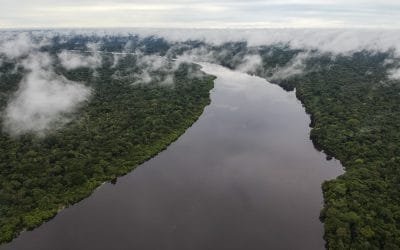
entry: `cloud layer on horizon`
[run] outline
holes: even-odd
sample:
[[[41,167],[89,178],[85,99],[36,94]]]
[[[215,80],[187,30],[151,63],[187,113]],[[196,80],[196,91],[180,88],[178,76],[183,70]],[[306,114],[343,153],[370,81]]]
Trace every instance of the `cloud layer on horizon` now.
[[[195,61],[219,63],[227,58],[238,71],[253,73],[262,71],[264,61],[258,54],[259,45],[280,45],[276,48],[289,49],[284,46],[299,50],[298,54],[284,65],[273,67],[263,73],[268,73],[268,80],[281,79],[302,74],[305,69],[305,61],[315,55],[327,53],[333,58],[338,54],[351,54],[363,50],[378,52],[391,51],[384,63],[388,67],[387,74],[389,80],[400,80],[399,68],[400,52],[400,32],[388,31],[302,29],[224,30],[202,30],[196,29],[180,30],[176,29],[166,30],[155,29],[113,30],[57,30],[18,32],[0,32],[0,63],[5,58],[16,60],[17,64],[25,69],[26,75],[19,84],[19,89],[8,103],[3,113],[3,127],[11,134],[19,135],[28,132],[43,133],[54,128],[58,128],[69,121],[75,110],[90,97],[91,89],[80,83],[70,81],[54,71],[54,61],[59,62],[65,69],[73,69],[81,67],[98,68],[102,63],[100,44],[103,39],[108,40],[110,35],[121,35],[138,34],[140,38],[153,39],[145,36],[151,35],[164,38],[172,45],[163,58],[157,51],[153,54],[146,54],[142,44],[137,48],[129,48],[131,40],[123,38],[123,51],[110,52],[112,68],[116,67],[121,59],[128,55],[135,57],[137,71],[131,72],[130,68],[115,71],[113,78],[133,84],[159,83],[171,85],[174,81],[174,72],[183,61]],[[64,50],[51,55],[40,48],[44,45],[49,45],[54,37],[65,43],[70,38],[74,39],[75,34],[100,43],[87,42],[82,51]],[[248,46],[238,43],[246,48],[238,53],[232,53],[230,42],[246,42]],[[194,47],[180,41],[199,40],[206,42]],[[170,61],[174,56],[174,51],[180,51],[184,54],[175,54],[179,59]]]
[[[145,2],[137,0],[108,0],[102,1],[86,0],[82,1],[74,0],[43,0],[33,1],[23,0],[16,2],[8,0],[0,0],[0,28],[4,28],[83,27],[159,27],[170,28],[174,27],[185,28],[191,27],[202,28],[268,28],[297,27],[340,28],[347,27],[400,28],[400,21],[397,17],[400,12],[400,2],[393,0],[374,1],[370,0],[354,0],[350,1],[338,0],[267,0],[263,1],[257,0],[242,1],[234,0],[203,0],[199,1],[189,0],[176,0],[172,1],[150,0]]]

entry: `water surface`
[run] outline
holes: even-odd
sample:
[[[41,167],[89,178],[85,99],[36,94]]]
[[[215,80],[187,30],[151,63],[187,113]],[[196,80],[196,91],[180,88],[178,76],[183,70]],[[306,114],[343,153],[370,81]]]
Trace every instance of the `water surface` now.
[[[23,233],[10,244],[4,245],[1,249],[38,249],[42,250],[87,249],[189,250],[258,249],[303,249],[308,250],[324,248],[323,227],[318,218],[322,203],[321,183],[342,173],[339,161],[327,161],[324,154],[315,150],[309,138],[309,118],[293,92],[287,92],[263,79],[232,71],[216,65],[203,64],[204,71],[217,76],[211,95],[212,101],[198,121],[181,137],[164,151],[129,174],[119,179],[115,185],[105,184],[98,189],[87,199],[62,211],[52,220],[32,231]]]

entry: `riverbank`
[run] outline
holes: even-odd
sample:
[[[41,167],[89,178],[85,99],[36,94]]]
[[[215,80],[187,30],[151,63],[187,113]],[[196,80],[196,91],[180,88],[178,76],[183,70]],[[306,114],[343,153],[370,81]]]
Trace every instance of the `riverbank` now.
[[[210,96],[211,102],[199,119],[181,137],[165,150],[130,173],[118,179],[116,185],[106,184],[87,199],[65,210],[57,217],[33,231],[25,233],[1,250],[15,249],[22,250],[33,248],[45,250],[60,249],[89,249],[104,250],[113,248],[122,249],[163,249],[167,250],[188,249],[200,250],[205,249],[289,249],[320,250],[324,245],[322,224],[318,218],[322,202],[321,183],[342,173],[340,164],[337,160],[327,161],[324,154],[315,150],[309,138],[309,118],[293,92],[287,92],[261,78],[229,70],[217,65],[210,65],[202,68],[206,73],[217,76]]]
[[[20,189],[27,193],[20,201],[10,196],[10,203],[6,202],[3,208],[5,212],[0,221],[0,243],[9,242],[23,230],[31,230],[54,217],[60,210],[86,198],[100,185],[132,171],[136,167],[164,150],[190,127],[198,118],[202,114],[204,107],[210,104],[209,92],[213,87],[213,77],[207,76],[197,79],[190,78],[185,74],[176,76],[176,81],[173,89],[169,86],[139,86],[135,87],[109,84],[105,85],[99,83],[96,88],[97,93],[88,106],[83,109],[79,119],[68,126],[64,129],[41,140],[32,137],[24,142],[23,146],[28,148],[31,155],[35,153],[36,160],[25,166],[14,166],[13,171],[22,171],[28,180],[41,180],[43,184],[39,187],[27,191],[23,185]],[[2,164],[14,164],[9,161],[9,156],[14,148],[22,147],[22,142],[2,135],[1,142],[8,143],[7,151],[2,156]],[[23,164],[27,156],[20,153],[19,165]],[[5,182],[12,181],[12,174],[3,176]],[[50,139],[53,146],[47,146]],[[105,76],[101,81],[108,81]],[[24,205],[29,196],[30,201]]]

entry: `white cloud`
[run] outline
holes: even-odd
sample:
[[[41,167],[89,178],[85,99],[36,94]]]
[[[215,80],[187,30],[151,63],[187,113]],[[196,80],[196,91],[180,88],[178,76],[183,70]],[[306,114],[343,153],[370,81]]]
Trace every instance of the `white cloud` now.
[[[169,61],[165,58],[157,55],[144,55],[138,52],[138,60],[137,62],[138,66],[148,68],[149,70],[156,71],[166,67],[169,65]]]
[[[169,74],[167,75],[166,75],[161,83],[161,84],[166,85],[171,85],[175,82],[175,78],[173,74]]]
[[[118,70],[112,75],[113,79],[117,80],[121,80],[125,82],[129,82],[132,84],[142,84],[155,83],[167,85],[171,85],[175,82],[175,78],[174,73],[179,67],[182,61],[176,60],[172,60],[165,56],[160,56],[156,54],[147,55],[143,53],[140,49],[133,52],[122,52],[114,53],[114,66],[127,55],[134,56],[136,60],[135,65],[133,70],[129,68],[122,70]],[[130,46],[125,46],[126,48]]]
[[[95,44],[88,44],[87,46],[89,49],[88,54],[82,54],[81,52],[69,51],[64,50],[58,54],[58,57],[62,66],[69,70],[78,68],[83,67],[95,68],[101,66],[102,60],[101,56],[99,53]]]
[[[277,69],[270,78],[270,80],[273,80],[280,79],[280,80],[289,78],[294,76],[303,74],[306,66],[306,60],[311,57],[310,53],[306,52],[307,53],[300,53],[297,55],[283,67],[281,68],[277,68]]]
[[[47,41],[42,39],[39,41],[33,41],[31,36],[26,32],[21,32],[19,33],[3,33],[0,37],[0,54],[2,54],[9,58],[17,58],[29,54],[32,50],[40,47],[47,43]]]
[[[391,49],[396,49],[399,56],[400,54],[400,30],[353,29],[288,29],[283,29],[144,29],[120,30],[120,32],[135,33],[145,36],[153,35],[161,37],[173,42],[180,42],[188,40],[198,40],[217,45],[227,42],[247,42],[249,46],[254,46],[280,44],[286,44],[295,49],[303,49],[310,50],[317,49],[322,52],[339,53],[350,53],[361,50],[382,51],[387,51]]]
[[[65,27],[163,27],[170,28],[174,27],[187,28],[191,27],[202,28],[267,28],[301,27],[305,28],[316,27],[334,27],[338,28],[351,27],[369,27],[380,28],[385,27],[400,28],[400,22],[397,17],[400,9],[400,2],[393,0],[374,1],[370,0],[355,0],[351,1],[337,0],[267,0],[263,1],[257,0],[242,1],[234,0],[203,0],[199,1],[187,0],[164,1],[158,0],[141,1],[137,0],[106,0],[102,1],[86,0],[80,1],[72,0],[68,1],[40,0],[34,1],[22,0],[18,1],[0,0],[0,27],[14,28]]]
[[[396,69],[392,69],[388,71],[388,75],[389,79],[398,80],[400,80],[400,68]]]
[[[100,5],[99,4],[95,5],[79,5],[73,6],[69,5],[61,6],[50,6],[40,7],[34,8],[41,13],[42,11],[47,12],[53,12],[51,13],[57,12],[62,13],[75,12],[99,12],[122,11],[148,11],[171,10],[178,9],[182,7],[181,5],[165,4],[156,4],[158,5],[150,4],[138,3],[134,4],[126,3],[108,3]]]
[[[239,64],[236,69],[242,72],[249,73],[254,73],[258,67],[262,66],[262,59],[260,55],[257,54],[253,55],[246,55],[243,59],[243,63]]]
[[[22,63],[30,72],[24,77],[16,94],[6,107],[4,114],[3,128],[12,135],[17,135],[29,132],[43,134],[50,129],[58,128],[70,120],[67,116],[83,102],[88,99],[91,90],[83,85],[70,81],[63,77],[55,74],[51,69],[52,60],[47,54],[41,53],[33,53]]]
[[[28,132],[32,132],[41,135],[50,129],[57,129],[71,119],[70,114],[83,102],[89,98],[91,90],[83,85],[75,82],[70,81],[54,72],[53,67],[54,62],[52,57],[47,53],[38,51],[42,46],[48,43],[47,36],[32,36],[27,32],[17,33],[4,33],[0,38],[0,53],[11,59],[18,59],[17,65],[22,66],[27,72],[19,84],[19,89],[9,101],[5,109],[2,113],[3,117],[3,129],[12,135],[19,135]]]

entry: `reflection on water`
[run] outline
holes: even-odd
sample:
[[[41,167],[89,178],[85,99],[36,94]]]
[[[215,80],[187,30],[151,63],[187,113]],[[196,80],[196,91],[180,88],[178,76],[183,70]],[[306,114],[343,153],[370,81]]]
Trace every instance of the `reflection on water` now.
[[[105,184],[87,199],[63,211],[52,220],[33,231],[24,233],[10,244],[4,246],[0,249],[39,249],[43,250],[64,249],[135,249],[144,250],[169,249],[173,250],[204,249],[324,249],[323,228],[318,218],[322,204],[321,183],[342,173],[340,163],[334,160],[326,161],[324,155],[314,149],[309,137],[309,119],[293,92],[289,93],[263,79],[231,71],[216,65],[204,64],[204,71],[217,76],[214,89],[211,94],[212,101],[198,121],[177,141],[166,150],[131,173],[119,179],[116,185]]]

